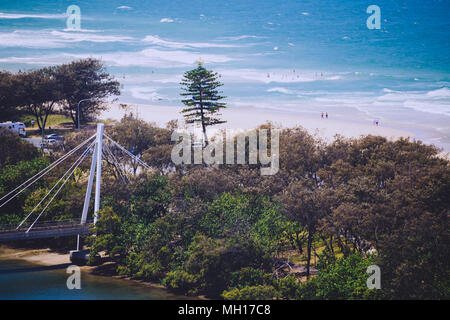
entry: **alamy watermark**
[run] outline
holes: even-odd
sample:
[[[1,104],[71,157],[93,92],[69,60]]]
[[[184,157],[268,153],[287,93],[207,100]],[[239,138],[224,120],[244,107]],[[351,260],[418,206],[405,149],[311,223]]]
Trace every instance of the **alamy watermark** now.
[[[71,5],[67,7],[66,13],[68,17],[66,21],[66,25],[68,30],[80,30],[81,28],[81,10],[79,6],[75,5]]]
[[[379,266],[377,265],[371,265],[367,268],[366,273],[370,274],[370,275],[367,280],[366,284],[368,289],[381,289],[381,271]]]
[[[66,273],[71,274],[68,278],[66,282],[66,285],[69,290],[77,289],[81,289],[81,273],[80,268],[76,265],[71,265],[67,268]]]
[[[381,10],[379,6],[375,5],[371,5],[367,8],[366,13],[371,14],[367,19],[366,24],[367,28],[370,29],[381,29]]]
[[[202,138],[185,130],[172,132],[172,141],[178,142],[172,150],[171,155],[172,162],[176,165],[185,164],[200,164],[204,163],[208,165],[221,164],[259,164],[267,167],[261,167],[260,170],[261,175],[275,175],[279,170],[279,129],[270,128],[270,130],[266,129],[250,130],[251,131],[233,130],[227,129],[214,136],[215,140],[205,146]],[[269,131],[270,133],[270,142],[269,139]]]

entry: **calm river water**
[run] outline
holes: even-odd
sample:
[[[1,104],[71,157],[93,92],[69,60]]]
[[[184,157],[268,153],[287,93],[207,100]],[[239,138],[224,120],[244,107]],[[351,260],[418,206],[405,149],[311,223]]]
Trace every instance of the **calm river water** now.
[[[85,271],[81,271],[81,290],[69,290],[66,285],[67,278],[71,275],[66,273],[66,269],[69,264],[58,265],[53,267],[41,266],[22,261],[14,260],[0,260],[0,300],[11,299],[124,299],[148,299],[152,300],[171,299],[184,299],[185,297],[172,294],[163,289],[147,286],[146,285],[125,280],[93,275],[89,274]]]

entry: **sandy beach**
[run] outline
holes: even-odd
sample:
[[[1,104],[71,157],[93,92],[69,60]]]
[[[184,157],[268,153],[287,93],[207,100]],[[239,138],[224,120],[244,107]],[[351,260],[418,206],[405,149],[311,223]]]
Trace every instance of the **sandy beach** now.
[[[0,259],[23,260],[31,263],[49,266],[61,264],[70,263],[69,253],[66,254],[53,252],[49,249],[20,249],[12,248],[2,245],[0,248]]]
[[[415,138],[415,135],[411,132],[389,127],[377,126],[371,123],[362,123],[359,121],[345,121],[330,119],[321,119],[320,114],[315,118],[293,113],[277,113],[258,108],[246,107],[237,108],[233,107],[231,108],[223,109],[221,118],[227,122],[214,128],[221,129],[249,129],[254,128],[269,121],[278,126],[285,127],[303,126],[309,133],[314,134],[328,141],[332,141],[334,136],[338,134],[348,138],[356,138],[362,135],[379,135],[393,140],[403,137]],[[102,119],[120,120],[125,113],[132,112],[140,118],[148,122],[154,122],[160,126],[165,126],[168,121],[177,119],[181,127],[185,126],[180,112],[183,107],[163,106],[134,106],[126,110],[121,109],[118,105],[113,105],[109,110],[102,113],[100,117]]]

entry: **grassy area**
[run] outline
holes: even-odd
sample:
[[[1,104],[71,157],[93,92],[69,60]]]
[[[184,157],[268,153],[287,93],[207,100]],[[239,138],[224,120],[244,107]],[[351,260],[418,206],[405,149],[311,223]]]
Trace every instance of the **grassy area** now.
[[[72,120],[71,118],[64,115],[56,114],[53,114],[49,115],[47,120],[46,127],[52,127],[62,125],[69,125],[73,124]],[[32,120],[36,121],[34,116],[29,115],[21,117],[21,122],[25,123],[27,127],[27,129],[38,129],[37,123],[34,124],[34,126],[31,126],[31,122]]]
[[[58,114],[53,114],[48,116],[46,125],[45,134],[50,134],[54,133],[59,134],[63,134],[73,130],[73,123],[71,118],[64,115]],[[41,137],[41,132],[36,123],[32,127],[31,122],[32,120],[36,121],[35,117],[30,115],[26,115],[19,120],[26,125],[27,136],[31,137],[35,136],[36,137]]]

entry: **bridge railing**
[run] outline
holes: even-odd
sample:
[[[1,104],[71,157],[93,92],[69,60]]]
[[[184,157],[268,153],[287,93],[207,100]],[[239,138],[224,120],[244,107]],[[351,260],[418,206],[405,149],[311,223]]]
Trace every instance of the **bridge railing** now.
[[[66,220],[52,221],[40,222],[34,225],[31,231],[35,230],[50,229],[68,228],[77,226],[81,225],[80,219],[64,219]],[[17,224],[15,225],[0,225],[0,233],[17,232],[23,231],[24,233],[30,226],[23,225],[19,228],[17,228]],[[85,225],[93,224],[93,220],[88,220]]]

